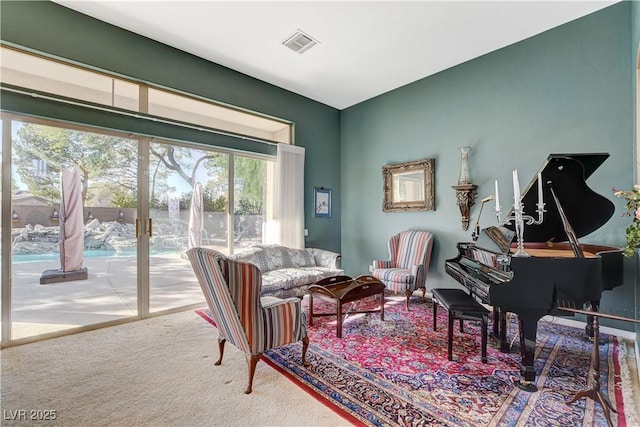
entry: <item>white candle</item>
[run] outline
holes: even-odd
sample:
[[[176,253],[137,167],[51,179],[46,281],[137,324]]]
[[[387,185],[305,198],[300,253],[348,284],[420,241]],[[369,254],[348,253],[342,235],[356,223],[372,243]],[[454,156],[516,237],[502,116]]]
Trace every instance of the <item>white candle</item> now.
[[[517,211],[521,210],[520,209],[520,203],[521,197],[519,183],[517,170],[513,170],[513,177],[514,199],[514,209]]]
[[[495,183],[495,208],[496,212],[500,212],[501,207],[500,206],[499,197],[498,182],[496,178]]]
[[[537,185],[538,183],[538,204],[541,205],[543,204],[543,191],[541,174],[540,172],[538,175]]]

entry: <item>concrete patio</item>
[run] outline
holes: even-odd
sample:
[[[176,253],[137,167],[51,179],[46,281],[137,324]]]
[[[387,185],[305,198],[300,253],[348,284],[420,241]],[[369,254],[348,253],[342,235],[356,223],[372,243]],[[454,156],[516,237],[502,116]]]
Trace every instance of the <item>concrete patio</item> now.
[[[83,264],[88,270],[88,279],[42,285],[38,283],[43,270],[59,268],[55,261],[44,261],[17,263],[12,264],[12,339],[24,338],[45,333],[137,316],[137,264],[135,256],[116,257],[86,257]],[[150,259],[150,313],[158,312],[204,302],[201,290],[188,260],[179,254],[154,255]]]

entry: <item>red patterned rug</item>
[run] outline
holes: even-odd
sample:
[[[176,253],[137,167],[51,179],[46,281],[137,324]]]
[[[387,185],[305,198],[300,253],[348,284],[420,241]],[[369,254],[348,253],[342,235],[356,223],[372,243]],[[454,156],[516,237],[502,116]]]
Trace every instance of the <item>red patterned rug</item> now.
[[[519,350],[517,341],[508,354],[501,353],[493,342],[489,341],[487,365],[480,362],[480,333],[476,322],[465,322],[465,333],[460,333],[456,325],[453,361],[447,361],[446,312],[442,308],[438,313],[438,331],[433,332],[431,302],[413,298],[408,313],[402,299],[388,298],[385,307],[385,322],[380,321],[379,313],[348,316],[343,325],[343,339],[336,338],[336,317],[315,317],[313,326],[308,327],[310,342],[308,355],[309,367],[305,368],[300,363],[301,347],[298,343],[265,352],[263,359],[308,392],[355,425],[378,426],[608,426],[602,408],[591,399],[581,399],[571,405],[565,404],[577,391],[592,387],[592,376],[590,370],[592,344],[586,337],[583,330],[541,320],[538,325],[535,367],[539,392],[527,393],[513,386],[512,378],[519,375]],[[623,381],[625,369],[624,355],[628,350],[626,343],[613,336],[600,333],[600,388],[618,412],[611,414],[615,426],[632,426],[635,422],[635,410],[625,408],[623,393],[630,394],[631,386]],[[330,311],[333,305],[315,301],[314,312]],[[199,315],[210,321],[208,310],[198,310]],[[518,332],[514,322],[510,329],[511,336]]]

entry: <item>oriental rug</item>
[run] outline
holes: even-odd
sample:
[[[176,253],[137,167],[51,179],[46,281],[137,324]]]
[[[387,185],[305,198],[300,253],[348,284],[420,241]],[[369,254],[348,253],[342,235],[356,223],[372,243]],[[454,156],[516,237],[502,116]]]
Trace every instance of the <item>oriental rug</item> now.
[[[412,299],[408,312],[403,299],[388,298],[385,307],[385,320],[381,322],[379,314],[352,314],[343,323],[343,339],[337,338],[335,316],[315,317],[313,326],[308,326],[310,344],[307,356],[310,366],[304,368],[301,363],[301,345],[297,343],[265,352],[263,359],[306,391],[355,425],[382,426],[608,426],[601,406],[590,399],[581,399],[570,405],[565,404],[578,391],[592,387],[593,377],[590,367],[593,344],[585,335],[584,330],[543,320],[539,321],[535,361],[537,393],[526,392],[514,387],[512,380],[519,375],[519,343],[514,339],[510,353],[500,353],[496,343],[488,342],[488,364],[481,363],[479,324],[465,320],[464,333],[460,332],[456,321],[453,362],[447,359],[447,315],[444,309],[438,310],[438,331],[433,331],[431,302],[416,298]],[[625,383],[625,353],[634,350],[624,341],[614,336],[600,333],[600,389],[618,412],[611,414],[614,426],[632,426],[637,420],[630,395],[632,385]],[[315,301],[314,312],[332,311],[333,304]],[[510,336],[517,335],[517,325],[514,320],[509,327]],[[208,310],[198,310],[201,316],[212,322]],[[371,300],[356,304],[373,304]]]

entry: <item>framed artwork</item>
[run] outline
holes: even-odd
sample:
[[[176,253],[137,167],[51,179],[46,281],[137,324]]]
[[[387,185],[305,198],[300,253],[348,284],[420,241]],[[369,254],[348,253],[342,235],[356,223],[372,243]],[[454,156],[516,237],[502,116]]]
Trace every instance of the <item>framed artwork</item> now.
[[[331,218],[331,190],[321,187],[319,188],[314,188],[314,216],[318,217]]]

